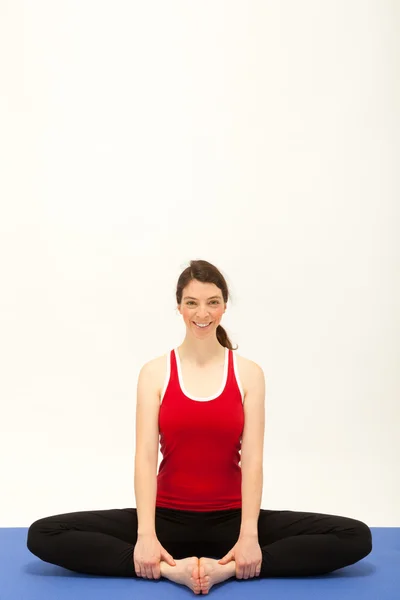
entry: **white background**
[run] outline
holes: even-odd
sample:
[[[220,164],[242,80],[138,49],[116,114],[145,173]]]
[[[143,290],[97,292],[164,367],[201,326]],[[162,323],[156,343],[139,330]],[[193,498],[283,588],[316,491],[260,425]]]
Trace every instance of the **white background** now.
[[[191,259],[207,259],[222,270],[233,293],[222,322],[240,354],[260,364],[267,378],[263,508],[301,510],[351,516],[374,526],[400,526],[399,492],[400,426],[399,125],[399,2],[386,0],[201,1],[12,0],[0,2],[1,133],[0,142],[0,329],[0,436],[1,526],[27,526],[40,517],[66,512],[136,506],[134,491],[136,380],[142,364],[180,344],[186,332],[181,316],[176,313],[175,290],[178,277]]]

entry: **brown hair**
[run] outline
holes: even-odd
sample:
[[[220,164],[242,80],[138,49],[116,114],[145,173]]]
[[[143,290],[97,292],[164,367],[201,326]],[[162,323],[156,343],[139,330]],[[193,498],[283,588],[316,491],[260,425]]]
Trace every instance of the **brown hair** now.
[[[181,305],[183,290],[193,279],[204,283],[213,283],[220,289],[225,303],[227,303],[229,295],[229,292],[226,280],[220,271],[212,264],[204,260],[192,260],[189,267],[186,268],[181,274],[178,279],[176,293],[177,304]],[[222,346],[230,349],[231,350],[237,350],[238,346],[234,348],[224,328],[219,324],[216,332],[218,341]]]

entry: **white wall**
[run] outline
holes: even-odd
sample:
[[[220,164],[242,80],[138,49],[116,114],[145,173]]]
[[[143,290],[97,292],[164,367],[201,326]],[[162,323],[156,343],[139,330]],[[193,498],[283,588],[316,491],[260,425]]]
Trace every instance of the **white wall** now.
[[[177,278],[191,259],[200,258],[214,262],[226,276],[234,295],[223,321],[240,354],[261,364],[267,381],[263,508],[302,510],[346,515],[366,521],[371,526],[400,526],[398,462],[399,458],[400,327],[398,139],[399,129],[399,4],[387,0],[295,1],[88,1],[17,0],[2,4],[0,24],[1,112],[0,316],[1,412],[0,435],[1,526],[26,526],[40,517],[65,512],[135,506],[134,475],[136,384],[141,365],[182,342],[186,329],[174,303]]]

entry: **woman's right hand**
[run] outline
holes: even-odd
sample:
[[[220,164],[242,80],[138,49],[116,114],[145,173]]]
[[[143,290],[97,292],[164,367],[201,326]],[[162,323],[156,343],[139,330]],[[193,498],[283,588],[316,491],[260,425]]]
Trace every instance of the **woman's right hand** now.
[[[140,534],[137,538],[137,542],[134,549],[133,557],[136,574],[139,577],[150,579],[159,579],[161,575],[160,566],[160,561],[162,560],[174,567],[176,564],[173,558],[160,543],[156,535],[157,534]]]

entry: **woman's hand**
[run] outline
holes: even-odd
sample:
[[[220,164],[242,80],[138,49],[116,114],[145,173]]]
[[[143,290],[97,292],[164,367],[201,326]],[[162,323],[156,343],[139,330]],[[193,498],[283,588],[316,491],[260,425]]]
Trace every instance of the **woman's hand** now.
[[[232,560],[234,560],[236,564],[236,579],[245,579],[252,578],[260,575],[262,560],[262,552],[259,544],[257,535],[251,536],[244,535],[240,537],[235,545],[223,558],[218,561],[219,564],[226,564]]]
[[[133,557],[136,575],[147,579],[160,579],[161,575],[160,562],[163,561],[167,562],[170,566],[176,566],[174,559],[160,543],[156,535],[157,534],[143,535],[139,534],[134,548]]]

